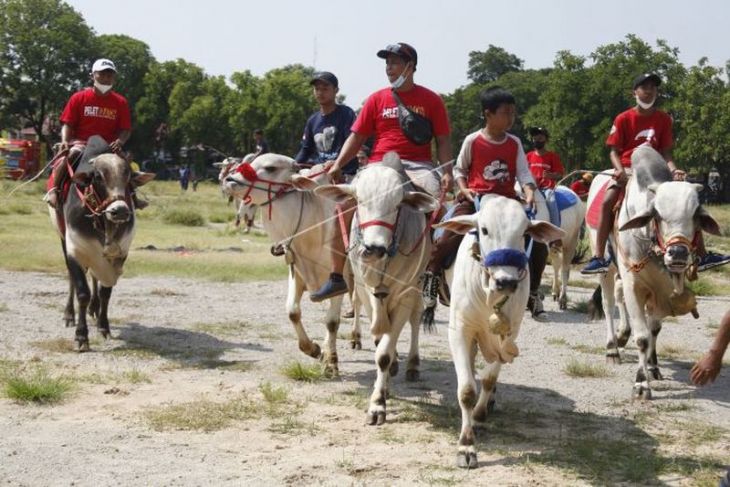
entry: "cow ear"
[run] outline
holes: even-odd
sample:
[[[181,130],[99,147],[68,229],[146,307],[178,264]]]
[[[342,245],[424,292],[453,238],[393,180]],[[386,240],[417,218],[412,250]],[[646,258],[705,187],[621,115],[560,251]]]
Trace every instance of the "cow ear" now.
[[[631,229],[642,228],[649,224],[651,220],[655,215],[655,210],[652,204],[646,211],[635,216],[625,223],[619,228],[619,231],[623,231]]]
[[[702,230],[712,235],[721,236],[722,233],[717,222],[704,208],[700,206],[696,212],[696,216],[699,220],[700,226]]]
[[[434,228],[441,228],[462,235],[477,227],[477,220],[478,214],[469,215],[458,216],[432,226]]]
[[[139,187],[144,185],[156,177],[156,173],[140,172],[133,172],[131,178],[132,186]]]
[[[695,183],[692,185],[697,192],[700,193],[704,190],[704,185]]]
[[[346,184],[342,184],[338,185],[325,185],[317,187],[314,191],[316,195],[336,201],[338,203],[342,203],[355,198],[354,191],[350,185]]]
[[[77,172],[73,175],[72,179],[76,184],[82,186],[86,186],[91,183],[92,177],[93,179],[93,174],[89,172]]]
[[[440,205],[438,200],[427,194],[420,192],[413,192],[409,191],[404,194],[402,203],[418,211],[425,213],[436,211],[439,209]]]
[[[318,187],[318,183],[310,178],[300,174],[294,174],[291,178],[291,183],[296,190],[305,191],[311,191]]]
[[[648,185],[647,189],[652,193],[656,194],[656,192],[658,188],[661,183],[652,183]]]
[[[546,221],[532,221],[525,233],[537,241],[546,244],[564,238],[566,235],[564,231],[558,227]]]

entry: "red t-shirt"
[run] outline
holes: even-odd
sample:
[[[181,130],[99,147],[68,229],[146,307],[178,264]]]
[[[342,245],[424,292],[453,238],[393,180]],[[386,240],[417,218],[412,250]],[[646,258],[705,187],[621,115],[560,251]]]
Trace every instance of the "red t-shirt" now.
[[[512,136],[500,144],[491,143],[481,133],[472,139],[471,154],[471,163],[467,183],[467,187],[481,194],[488,193],[497,194],[512,198],[516,197],[514,186],[517,168],[517,159],[520,147]]]
[[[582,180],[578,180],[571,183],[570,189],[572,190],[582,199],[588,195],[590,187]]]
[[[387,152],[394,151],[404,160],[419,162],[432,161],[431,150],[431,144],[417,145],[408,140],[401,130],[398,120],[398,105],[393,96],[390,88],[385,88],[374,93],[368,98],[353,125],[351,131],[367,137],[375,135],[375,143],[370,158],[370,162],[379,162]],[[443,101],[439,95],[419,85],[415,85],[412,89],[398,93],[403,103],[411,110],[427,118],[431,121],[434,136],[449,135],[450,131],[447,112]]]
[[[650,115],[640,115],[634,107],[620,114],[616,117],[607,140],[606,144],[616,148],[621,156],[621,162],[624,167],[631,167],[631,156],[635,148],[641,145],[648,144],[660,153],[673,145],[672,118],[666,113],[657,109]]]
[[[540,155],[537,150],[533,150],[526,155],[529,164],[529,168],[535,179],[539,189],[551,189],[555,187],[557,182],[552,179],[543,177],[545,172],[551,172],[563,174],[565,171],[563,166],[557,153],[548,150],[544,155]]]
[[[61,122],[72,127],[74,139],[85,141],[94,134],[103,137],[109,144],[118,137],[120,131],[131,129],[131,119],[129,107],[126,99],[121,95],[113,91],[103,96],[96,93],[95,89],[90,87],[77,92],[68,101],[60,118]]]

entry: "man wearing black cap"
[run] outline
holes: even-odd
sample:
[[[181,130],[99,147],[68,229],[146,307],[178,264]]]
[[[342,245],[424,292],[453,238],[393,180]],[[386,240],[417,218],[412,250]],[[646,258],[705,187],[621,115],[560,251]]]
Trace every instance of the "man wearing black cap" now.
[[[368,163],[379,163],[387,152],[394,151],[400,156],[405,172],[416,186],[434,196],[438,197],[440,192],[450,190],[453,183],[452,166],[452,151],[449,137],[450,131],[447,112],[441,96],[413,82],[418,60],[417,52],[412,46],[401,42],[378,51],[377,56],[386,60],[386,73],[390,86],[373,93],[366,101],[352,127],[352,131],[329,173],[334,180],[344,166],[354,157],[364,142],[371,136],[375,139]],[[417,144],[405,134],[399,123],[400,106],[393,93],[396,92],[402,103],[410,111],[418,114],[430,121],[432,137],[436,139],[438,159],[442,166],[437,170],[432,160],[430,140],[424,144]],[[333,268],[329,281],[319,290],[311,295],[312,300],[317,301],[344,294],[347,290],[341,275],[345,261],[333,258]],[[333,248],[333,254],[340,252],[344,253],[344,249]],[[442,175],[437,174],[439,170],[443,171]]]
[[[636,101],[636,106],[619,114],[615,119],[606,143],[610,148],[610,159],[614,168],[614,176],[606,191],[602,205],[600,221],[597,233],[595,254],[581,272],[585,274],[595,274],[607,272],[610,263],[608,259],[604,259],[606,243],[612,227],[614,207],[621,191],[626,185],[631,165],[631,155],[636,147],[648,144],[662,155],[676,180],[684,180],[685,172],[678,169],[674,163],[671,153],[673,143],[672,120],[667,113],[656,108],[656,101],[661,79],[656,73],[642,73],[633,80],[633,91]],[[730,262],[730,257],[706,252],[702,237],[696,250],[701,259],[697,269],[701,271]]]

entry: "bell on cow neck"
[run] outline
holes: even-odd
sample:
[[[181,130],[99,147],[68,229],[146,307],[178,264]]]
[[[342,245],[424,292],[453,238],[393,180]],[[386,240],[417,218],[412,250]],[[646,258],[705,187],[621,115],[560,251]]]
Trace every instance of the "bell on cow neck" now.
[[[490,332],[498,335],[503,336],[508,335],[511,331],[510,323],[506,315],[499,310],[496,310],[489,318],[488,323]]]

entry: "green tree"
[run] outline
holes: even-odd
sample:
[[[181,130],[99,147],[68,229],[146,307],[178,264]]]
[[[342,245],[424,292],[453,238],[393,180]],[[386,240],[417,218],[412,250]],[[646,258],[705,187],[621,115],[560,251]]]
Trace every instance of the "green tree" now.
[[[228,121],[231,131],[235,152],[242,154],[250,152],[252,134],[254,130],[265,126],[265,115],[259,108],[260,104],[259,97],[261,90],[262,80],[248,71],[232,73],[231,80],[233,87],[230,99],[230,103],[226,111],[228,115]]]
[[[49,116],[56,119],[71,94],[89,80],[90,64],[94,54],[94,34],[81,15],[62,0],[0,0],[0,119],[19,127],[32,126],[39,135],[43,133],[44,123]],[[56,134],[43,136],[48,145]]]
[[[523,64],[523,60],[501,48],[490,44],[486,51],[471,51],[469,54],[468,69],[467,76],[473,82],[479,84],[483,84],[497,80],[501,76],[509,72],[522,70]]]

